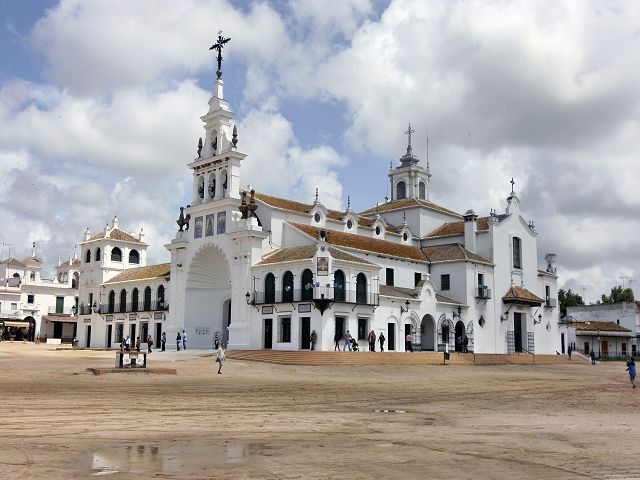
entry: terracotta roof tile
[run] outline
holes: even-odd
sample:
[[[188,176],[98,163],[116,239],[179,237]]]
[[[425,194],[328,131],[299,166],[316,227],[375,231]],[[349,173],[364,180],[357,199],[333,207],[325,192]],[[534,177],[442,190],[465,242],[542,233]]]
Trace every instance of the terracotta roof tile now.
[[[399,244],[394,242],[372,238],[360,235],[333,230],[325,229],[326,233],[326,240],[329,244],[381,254],[393,257],[398,257],[405,258],[422,262],[428,262],[424,255],[419,248],[408,245]],[[301,224],[293,222],[287,222],[292,226],[318,240],[321,229],[313,226]]]
[[[611,332],[631,332],[631,330],[621,326],[614,322],[592,321],[570,321],[566,322],[561,323],[569,324],[574,327],[578,331],[596,331],[600,330],[602,332],[606,331]]]
[[[169,263],[134,268],[123,271],[111,279],[103,283],[110,284],[128,281],[145,280],[165,277],[169,279],[171,267]]]
[[[459,221],[455,222],[449,222],[444,224],[427,234],[424,238],[432,238],[448,236],[460,236],[464,235],[464,221]],[[477,231],[486,231],[489,229],[488,218],[490,217],[482,217],[477,219]]]
[[[420,289],[413,288],[408,288],[393,286],[383,285],[379,285],[379,291],[380,295],[385,296],[390,296],[406,298],[417,298],[420,292]]]
[[[411,197],[400,200],[397,200],[378,205],[377,207],[373,207],[360,213],[362,215],[372,215],[378,212],[383,212],[412,207],[421,207],[459,217],[463,217],[461,215],[453,211],[429,201],[413,198],[415,197]]]
[[[422,248],[424,253],[431,263],[439,263],[450,262],[467,261],[488,264],[492,264],[492,262],[477,254],[471,252],[458,243],[453,244],[437,245]]]
[[[446,303],[456,305],[464,306],[465,304],[462,303],[440,294],[436,294],[436,301],[440,303]]]
[[[544,303],[544,300],[523,287],[512,286],[506,293],[502,298],[504,303],[522,303],[530,305],[540,305]]]
[[[255,192],[254,194],[255,198],[273,207],[285,210],[308,214],[312,209],[314,205],[312,204],[307,204],[300,202],[279,197],[268,195],[263,193]],[[328,218],[335,220],[341,220],[347,213],[329,209],[327,214]]]
[[[119,229],[113,229],[110,233],[110,238],[117,240],[130,242],[143,244],[144,242],[139,241],[137,238]],[[87,241],[91,241],[104,238],[106,233],[103,231],[93,236]]]
[[[312,259],[317,250],[317,245],[305,245],[303,246],[285,247],[277,250],[265,257],[256,265],[266,265],[279,263]],[[340,250],[330,247],[329,252],[334,259],[374,266],[376,265],[361,258]]]
[[[6,259],[0,261],[0,264],[12,264],[22,266],[26,266],[23,262],[13,257],[10,257]]]

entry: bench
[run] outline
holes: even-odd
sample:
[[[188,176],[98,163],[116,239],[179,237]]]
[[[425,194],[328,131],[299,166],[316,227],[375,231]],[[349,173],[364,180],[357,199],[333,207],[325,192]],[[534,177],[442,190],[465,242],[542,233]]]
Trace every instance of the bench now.
[[[149,354],[145,351],[123,351],[119,350],[115,352],[116,356],[115,367],[118,368],[122,368],[137,367],[146,368],[147,364],[147,356]],[[137,362],[142,355],[142,363]],[[125,363],[125,356],[127,356],[128,362]]]

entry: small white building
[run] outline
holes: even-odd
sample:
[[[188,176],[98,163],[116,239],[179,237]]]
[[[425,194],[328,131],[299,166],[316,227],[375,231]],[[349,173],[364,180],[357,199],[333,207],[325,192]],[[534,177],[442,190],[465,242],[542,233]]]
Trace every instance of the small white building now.
[[[53,279],[42,278],[42,260],[36,256],[34,242],[32,256],[21,259],[10,258],[0,261],[0,320],[3,325],[3,337],[32,340],[54,338],[69,342],[76,336],[77,324],[74,316],[77,305],[79,274],[78,270],[79,260],[71,257],[65,264],[59,260],[55,268],[56,272]]]

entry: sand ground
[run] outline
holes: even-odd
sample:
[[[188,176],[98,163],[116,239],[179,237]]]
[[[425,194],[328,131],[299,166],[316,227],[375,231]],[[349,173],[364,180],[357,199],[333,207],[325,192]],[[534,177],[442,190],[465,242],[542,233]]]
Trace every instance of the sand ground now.
[[[601,363],[593,367],[580,361],[564,365],[532,366],[363,366],[313,367],[281,366],[232,360],[225,363],[223,375],[217,375],[213,358],[199,356],[202,352],[152,354],[152,365],[177,367],[179,375],[94,375],[86,372],[85,367],[112,366],[113,352],[85,351],[57,351],[51,346],[4,342],[0,344],[1,387],[0,478],[137,478],[400,479],[423,478],[535,479],[576,478],[640,478],[640,388],[631,389],[623,363]],[[376,413],[375,409],[397,409],[405,413]]]

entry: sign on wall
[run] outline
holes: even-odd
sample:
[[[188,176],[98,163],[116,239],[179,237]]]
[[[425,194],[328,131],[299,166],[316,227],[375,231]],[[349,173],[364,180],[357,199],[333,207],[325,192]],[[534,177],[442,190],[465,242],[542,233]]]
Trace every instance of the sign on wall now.
[[[299,304],[298,308],[298,312],[301,313],[306,313],[311,312],[311,304]]]
[[[317,260],[317,275],[320,276],[328,276],[329,272],[329,261],[327,257],[318,257]]]
[[[215,235],[214,234],[214,233],[215,214],[207,214],[205,218],[205,235],[206,237]]]
[[[224,234],[226,231],[226,212],[218,212],[217,215],[217,234]]]
[[[200,238],[202,237],[203,229],[203,218],[204,217],[200,216],[195,218],[194,225],[194,238]]]

